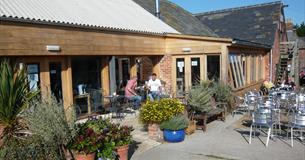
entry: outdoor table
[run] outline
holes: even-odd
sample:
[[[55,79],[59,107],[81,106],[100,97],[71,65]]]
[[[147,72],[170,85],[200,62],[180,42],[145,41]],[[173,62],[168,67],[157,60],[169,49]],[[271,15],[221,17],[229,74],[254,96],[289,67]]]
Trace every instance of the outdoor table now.
[[[90,94],[89,93],[85,93],[80,95],[75,95],[74,98],[74,104],[76,104],[76,100],[79,99],[86,99],[87,101],[88,112],[89,116],[91,113],[91,109]]]

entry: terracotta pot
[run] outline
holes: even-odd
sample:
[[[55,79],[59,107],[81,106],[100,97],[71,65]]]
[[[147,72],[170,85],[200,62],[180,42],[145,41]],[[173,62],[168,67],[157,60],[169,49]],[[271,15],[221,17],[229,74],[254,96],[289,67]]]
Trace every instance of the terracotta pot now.
[[[148,135],[150,139],[157,140],[163,139],[163,134],[161,133],[164,133],[160,130],[159,125],[160,124],[152,123],[148,125]]]
[[[74,153],[74,156],[75,160],[95,160],[95,154],[97,153],[86,154],[78,153]]]
[[[119,157],[119,160],[128,160],[128,153],[129,145],[126,145],[122,146],[116,147],[117,153]]]

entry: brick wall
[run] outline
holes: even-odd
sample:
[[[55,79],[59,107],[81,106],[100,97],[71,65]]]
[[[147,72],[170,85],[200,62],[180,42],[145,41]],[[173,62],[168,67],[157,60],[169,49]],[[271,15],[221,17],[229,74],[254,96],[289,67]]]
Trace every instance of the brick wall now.
[[[272,69],[272,82],[276,81],[275,80],[276,72],[276,64],[278,64],[280,56],[279,43],[280,45],[279,35],[279,31],[276,31],[275,37],[274,39],[274,43],[272,51],[272,67],[271,65]]]
[[[165,86],[167,90],[171,92],[172,90],[172,76],[171,78],[172,74],[172,56],[170,55],[166,55],[162,57],[160,61],[160,79],[166,82],[166,85]]]
[[[149,78],[149,77],[152,73],[153,67],[152,60],[148,57],[143,57],[142,60],[141,69],[142,67],[141,74],[141,80],[143,80],[147,81]]]

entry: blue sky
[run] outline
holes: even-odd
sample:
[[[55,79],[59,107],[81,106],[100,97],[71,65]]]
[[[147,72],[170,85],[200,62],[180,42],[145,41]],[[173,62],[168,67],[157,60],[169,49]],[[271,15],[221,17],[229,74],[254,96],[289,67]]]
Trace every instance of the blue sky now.
[[[169,0],[181,6],[192,13],[196,13],[209,11],[222,9],[229,8],[238,7],[248,5],[252,5],[262,3],[274,2],[274,0]],[[282,0],[283,3],[290,6],[287,8],[285,8],[285,14],[286,18],[290,18],[292,19],[294,23],[298,23],[298,24],[304,21],[305,21],[305,0]]]

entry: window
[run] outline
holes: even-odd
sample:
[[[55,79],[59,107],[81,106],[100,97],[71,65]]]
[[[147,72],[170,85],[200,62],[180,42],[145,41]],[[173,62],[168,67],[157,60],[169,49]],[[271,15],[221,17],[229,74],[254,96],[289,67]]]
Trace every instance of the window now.
[[[230,65],[229,67],[230,79],[234,81],[233,82],[234,88],[238,88],[244,86],[245,84],[245,80],[244,73],[245,73],[243,64],[242,57],[234,54],[230,54],[229,59]]]
[[[40,73],[39,68],[39,64],[27,64],[27,70],[28,76],[29,86],[30,90],[35,91],[37,91],[39,88],[40,82],[39,71]]]
[[[217,81],[220,77],[220,56],[218,55],[208,55],[207,58],[207,76],[209,80],[213,80],[213,79]]]
[[[200,83],[200,58],[191,58],[191,80],[192,86],[196,85],[199,81]]]

